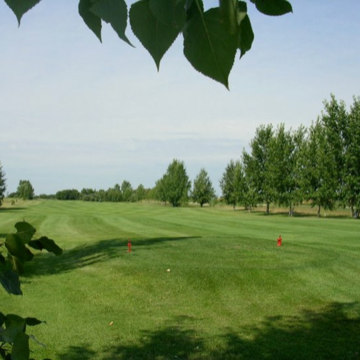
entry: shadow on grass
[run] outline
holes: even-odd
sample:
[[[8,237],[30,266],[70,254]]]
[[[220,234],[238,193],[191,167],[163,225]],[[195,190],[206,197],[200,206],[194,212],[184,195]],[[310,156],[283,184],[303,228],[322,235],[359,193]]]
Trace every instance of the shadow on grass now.
[[[84,345],[86,346],[71,346],[66,353],[67,354],[61,354],[57,356],[57,360],[89,360],[93,359],[96,354],[96,352],[92,350],[90,350],[88,345]]]
[[[110,239],[108,240],[102,240],[89,244],[78,246],[69,250],[65,250],[61,256],[54,256],[53,254],[43,253],[37,255],[31,262],[27,263],[24,277],[28,278],[33,276],[55,274],[69,271],[109,260],[115,258],[126,255],[127,249],[128,239]],[[133,252],[136,253],[136,249],[139,249],[143,247],[151,247],[155,245],[162,244],[167,242],[188,240],[197,238],[199,237],[158,237],[160,238],[138,239],[133,242]]]
[[[26,209],[23,207],[17,207],[13,206],[15,207],[4,207],[0,208],[0,212],[10,212],[24,210]]]
[[[81,348],[71,347],[66,354],[61,354],[59,359],[88,359],[87,354],[94,354],[94,359],[109,360],[128,360],[132,359],[161,360],[169,359],[216,360],[254,359],[259,360],[275,359],[279,360],[288,359],[303,360],[360,359],[360,303],[330,303],[327,307],[317,312],[313,311],[304,311],[298,316],[285,317],[281,316],[267,318],[255,327],[246,327],[238,329],[225,329],[222,335],[214,338],[206,338],[192,330],[186,329],[186,322],[178,319],[173,320],[174,325],[151,331],[144,331],[138,342],[133,345],[121,345],[108,347],[104,343],[104,350],[95,354],[87,347]],[[84,354],[86,355],[76,358],[77,354]]]

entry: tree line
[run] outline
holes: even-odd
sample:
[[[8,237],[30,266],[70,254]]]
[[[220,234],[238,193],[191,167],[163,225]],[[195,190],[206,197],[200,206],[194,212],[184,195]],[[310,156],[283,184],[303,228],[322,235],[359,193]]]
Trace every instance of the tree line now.
[[[324,110],[308,129],[302,126],[295,130],[285,130],[284,124],[279,125],[275,130],[272,125],[262,125],[256,129],[255,137],[250,141],[250,152],[243,150],[241,157],[238,161],[231,161],[227,166],[220,183],[225,201],[234,206],[240,204],[248,208],[265,203],[267,215],[271,203],[289,207],[289,215],[293,214],[295,206],[305,201],[310,203],[312,207],[317,207],[319,217],[321,209],[332,210],[338,207],[349,207],[353,217],[359,218],[360,195],[360,98],[353,98],[353,103],[348,111],[344,101],[338,101],[332,94],[330,101],[324,101]]]
[[[235,208],[239,205],[249,209],[265,203],[267,215],[270,210],[270,203],[289,208],[289,215],[293,215],[295,207],[304,201],[317,208],[319,217],[321,209],[330,210],[340,207],[349,207],[353,217],[359,218],[360,199],[360,98],[353,98],[353,103],[348,111],[344,101],[338,100],[332,94],[329,102],[324,100],[324,110],[308,129],[301,125],[298,129],[285,130],[285,124],[280,124],[276,129],[270,124],[257,127],[254,137],[249,144],[249,151],[244,150],[238,160],[231,160],[227,165],[220,181],[220,186],[222,193],[221,200]],[[165,173],[155,184],[154,188],[145,188],[141,183],[135,190],[129,181],[124,180],[121,185],[117,184],[113,187],[106,190],[99,190],[84,188],[80,191],[73,189],[60,190],[54,195],[40,195],[39,198],[55,198],[59,200],[106,201],[115,202],[133,202],[145,200],[156,200],[176,207],[186,204],[190,201],[203,205],[207,203],[211,204],[218,200],[210,178],[206,170],[202,168],[191,184],[184,162],[174,159],[169,165]],[[21,180],[16,193],[9,196],[30,199],[34,198],[34,190],[29,180]],[[4,196],[5,188],[5,175],[0,164],[0,205]]]

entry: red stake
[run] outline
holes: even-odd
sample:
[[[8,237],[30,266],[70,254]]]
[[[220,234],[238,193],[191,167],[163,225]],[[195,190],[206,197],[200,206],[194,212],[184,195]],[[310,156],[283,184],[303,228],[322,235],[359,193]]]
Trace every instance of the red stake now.
[[[131,241],[129,238],[128,243],[128,252],[129,252],[133,251],[131,249],[131,244],[132,246]]]
[[[282,238],[280,234],[279,237],[277,240],[277,246],[281,246],[282,244]]]

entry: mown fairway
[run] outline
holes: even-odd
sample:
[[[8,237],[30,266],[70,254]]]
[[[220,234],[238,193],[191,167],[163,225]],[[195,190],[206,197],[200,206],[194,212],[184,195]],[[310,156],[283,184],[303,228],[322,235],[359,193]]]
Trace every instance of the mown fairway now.
[[[37,236],[46,235],[54,239],[65,250],[61,258],[43,253],[28,264],[23,282],[24,297],[9,296],[1,289],[1,311],[26,316],[34,316],[48,323],[27,330],[48,346],[44,349],[32,341],[35,359],[47,357],[64,360],[167,359],[360,359],[360,221],[345,218],[288,217],[284,215],[265,215],[219,208],[174,208],[151,204],[123,204],[48,201],[34,202],[0,208],[0,237],[13,230],[15,222],[25,219],[37,228]],[[283,237],[283,247],[277,247],[275,241],[280,233]],[[127,253],[127,241],[131,237],[133,252]]]

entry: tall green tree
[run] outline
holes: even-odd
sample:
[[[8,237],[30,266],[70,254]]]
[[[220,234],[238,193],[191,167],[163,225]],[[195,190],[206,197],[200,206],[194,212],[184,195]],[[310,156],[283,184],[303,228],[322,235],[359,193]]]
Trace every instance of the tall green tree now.
[[[167,171],[161,182],[161,185],[166,187],[162,190],[165,190],[166,197],[167,201],[175,207],[180,206],[182,202],[187,202],[189,197],[189,193],[191,189],[191,183],[187,174],[184,162],[174,159],[171,164],[168,165]]]
[[[341,202],[343,198],[345,169],[345,161],[347,149],[350,146],[348,133],[349,129],[349,118],[345,103],[344,101],[338,101],[332,93],[329,101],[325,100],[323,103],[324,105],[324,109],[319,119],[320,122],[324,129],[326,138],[328,155],[334,160],[334,172],[333,177],[335,175],[338,186],[336,193],[336,200]]]
[[[34,197],[34,189],[30,181],[28,180],[20,180],[17,189],[17,196],[22,199],[25,200],[32,200]]]
[[[2,204],[3,200],[5,196],[6,186],[5,172],[3,171],[1,161],[0,164],[0,207]]]
[[[237,204],[240,202],[247,206],[247,188],[244,174],[243,167],[239,161],[231,160],[227,165],[220,181],[220,187],[222,190],[222,196],[226,203],[233,206],[234,211]]]
[[[275,197],[275,192],[272,180],[271,172],[273,168],[271,164],[270,149],[270,145],[274,134],[272,124],[266,126],[262,125],[256,129],[255,137],[251,140],[250,147],[250,153],[247,153],[244,149],[242,156],[245,169],[246,177],[252,192],[256,198],[256,203],[266,203],[266,214],[269,214],[270,203],[274,201]]]
[[[285,130],[285,124],[279,125],[270,141],[269,168],[268,176],[274,192],[274,201],[280,205],[289,207],[289,213],[292,217],[294,210],[294,206],[298,204],[302,201],[302,196],[299,178],[301,169],[299,166],[299,158],[304,139],[305,130],[302,126],[295,132]]]
[[[210,203],[211,200],[215,198],[215,191],[212,185],[212,183],[208,174],[204,168],[202,168],[199,173],[196,177],[193,183],[193,189],[191,195],[192,198],[194,202],[199,203],[202,208],[205,203]]]
[[[360,98],[354,98],[348,116],[348,121],[345,130],[345,145],[342,184],[342,189],[341,193],[343,206],[349,206],[353,217],[358,218],[359,216],[360,202]]]
[[[102,26],[104,22],[110,24],[120,39],[131,45],[126,35],[126,28],[129,20],[133,32],[152,57],[158,69],[162,58],[179,34],[183,34],[184,42],[183,52],[186,58],[196,70],[228,87],[228,77],[239,49],[241,57],[251,49],[254,38],[246,1],[230,0],[219,0],[219,6],[206,10],[203,0],[146,0],[132,2],[129,13],[126,0],[105,0],[101,1],[79,0],[78,12],[90,30],[102,41]],[[292,5],[286,0],[249,0],[261,14],[272,16],[279,16],[292,12]],[[18,20],[19,24],[23,15],[41,1],[39,0],[5,0],[8,6],[12,9]]]
[[[301,164],[302,170],[301,184],[305,200],[311,201],[311,206],[318,208],[317,214],[320,218],[321,208],[331,210],[335,207],[338,195],[337,192],[338,187],[337,168],[335,155],[332,150],[332,146],[326,135],[326,130],[319,119],[309,128],[308,134],[301,156]]]

